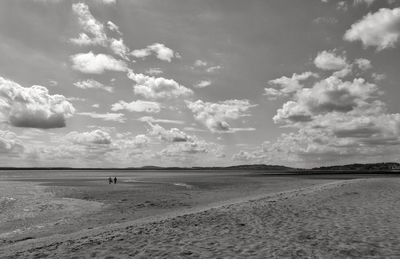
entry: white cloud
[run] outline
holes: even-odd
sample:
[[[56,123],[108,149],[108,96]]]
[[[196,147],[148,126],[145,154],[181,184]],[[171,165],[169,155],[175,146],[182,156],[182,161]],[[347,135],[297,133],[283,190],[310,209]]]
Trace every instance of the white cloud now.
[[[350,29],[345,32],[344,39],[350,41],[356,41],[360,40],[364,47],[376,47],[378,51],[388,48],[395,47],[395,45],[398,41],[400,36],[400,8],[389,9],[387,8],[382,8],[374,13],[370,13],[365,16],[360,20],[352,25]]]
[[[216,103],[206,102],[201,101],[203,100],[199,100],[194,102],[186,101],[187,106],[194,114],[195,119],[203,123],[210,131],[215,132],[232,132],[232,127],[228,124],[227,120],[235,120],[239,118],[244,116],[248,116],[247,112],[251,107],[255,107],[247,100],[227,100]]]
[[[199,82],[195,85],[193,86],[196,88],[203,88],[207,87],[211,85],[211,81],[209,80],[203,80]]]
[[[96,0],[99,1],[105,4],[114,4],[118,1],[116,0]]]
[[[275,87],[273,88],[265,88],[265,95],[266,95],[271,99],[275,99],[280,96],[287,96],[303,88],[303,84],[300,82],[308,79],[312,77],[316,78],[319,76],[315,73],[309,72],[305,72],[301,74],[298,74],[294,73],[290,78],[285,76],[272,80],[268,81],[269,85]]]
[[[128,103],[124,101],[120,101],[117,103],[113,104],[111,110],[114,111],[126,110],[132,112],[139,112],[156,113],[160,112],[161,108],[160,104],[156,102],[138,100],[137,101],[133,101],[129,103]]]
[[[134,85],[134,93],[145,97],[151,99],[156,99],[186,97],[193,95],[193,91],[189,89],[184,86],[180,85],[172,79],[168,79],[161,77],[155,77],[149,76],[142,74],[136,74],[132,71],[128,71],[128,77],[132,80],[136,82],[136,85]]]
[[[201,60],[197,60],[194,62],[194,66],[197,67],[203,67],[207,66],[208,63],[205,61]]]
[[[210,73],[216,72],[218,70],[222,69],[222,66],[218,65],[216,66],[212,66],[206,69],[207,72]]]
[[[102,144],[111,144],[111,139],[110,134],[106,132],[98,129],[90,132],[84,132],[80,133],[75,131],[68,133],[65,137],[65,139],[75,144],[84,145],[97,144],[95,145]]]
[[[158,153],[159,156],[164,157],[173,157],[184,158],[185,155],[189,155],[202,154],[210,152],[221,155],[221,148],[213,143],[209,143],[199,139],[195,136],[191,136],[176,128],[172,128],[168,130],[165,129],[159,125],[154,125],[150,122],[149,124],[151,128],[149,131],[149,135],[154,136],[158,136],[162,140],[170,144],[165,148]]]
[[[73,10],[78,16],[80,24],[84,32],[79,34],[79,37],[71,39],[71,43],[72,42],[78,45],[100,45],[104,47],[109,47],[112,52],[117,55],[124,59],[129,61],[128,55],[130,51],[128,47],[124,43],[122,37],[118,40],[114,38],[109,39],[105,33],[103,24],[96,20],[90,12],[89,8],[86,4],[82,3],[78,3],[73,5]],[[117,25],[110,21],[108,21],[107,24],[108,29],[117,33],[120,35],[122,35]]]
[[[124,59],[129,61],[128,55],[129,51],[129,49],[124,43],[122,38],[121,38],[118,40],[117,40],[113,38],[113,39],[110,40],[110,47],[114,54],[118,55],[119,56]]]
[[[73,68],[83,73],[100,74],[107,70],[114,71],[127,71],[127,65],[124,61],[115,59],[111,56],[103,54],[94,54],[91,52],[86,53],[81,53],[71,56],[71,60],[73,64]]]
[[[306,88],[299,91],[295,97],[295,100],[288,101],[281,109],[279,109],[273,119],[277,123],[292,123],[312,121],[315,116],[332,112],[338,112],[342,113],[351,111],[366,104],[367,100],[372,98],[378,94],[376,85],[367,82],[361,78],[355,79],[352,81],[343,81],[337,77],[331,76],[317,83],[311,88]]]
[[[374,0],[354,0],[354,5],[367,4],[369,6],[374,2],[376,1]]]
[[[83,116],[88,116],[92,118],[105,120],[106,121],[113,121],[117,122],[122,123],[126,121],[126,119],[122,113],[104,113],[104,114],[93,112],[82,112],[76,114]]]
[[[370,60],[362,58],[359,58],[354,61],[355,63],[359,68],[360,69],[364,71],[372,68],[372,66]]]
[[[266,158],[266,154],[260,151],[255,151],[251,152],[245,151],[240,151],[239,153],[235,154],[232,156],[232,160],[237,161],[243,162],[247,162],[252,161],[250,162],[255,162],[259,161],[260,162],[264,159]]]
[[[0,121],[7,122],[16,127],[43,128],[58,128],[66,126],[66,118],[70,117],[74,114],[75,110],[72,104],[62,95],[50,95],[46,87],[35,85],[28,88],[23,87],[13,81],[0,77]]]
[[[112,91],[113,93],[113,87],[107,86],[97,81],[92,79],[87,79],[89,80],[79,81],[74,83],[74,87],[75,86],[82,89],[101,89],[111,93]]]
[[[159,68],[150,68],[144,72],[147,74],[152,75],[156,75],[163,74],[163,71]]]
[[[119,35],[123,35],[122,34],[120,31],[118,26],[112,22],[110,21],[108,21],[107,24],[108,29],[111,31],[113,31],[119,34]]]
[[[341,1],[337,3],[337,9],[343,11],[347,11],[348,9],[348,5],[346,1]]]
[[[80,33],[79,38],[71,39],[72,42],[79,45],[94,45],[98,44],[99,45],[106,46],[107,42],[107,37],[104,31],[104,26],[94,18],[92,14],[90,13],[89,8],[86,4],[82,3],[77,3],[72,5],[72,9],[74,13],[78,16],[78,20],[83,30],[91,35],[90,37],[85,33]]]
[[[334,51],[327,51],[323,51],[318,53],[317,57],[314,60],[314,62],[315,66],[323,70],[341,70],[347,67],[348,65],[345,57],[343,56],[336,55]]]
[[[179,120],[177,120],[161,119],[150,117],[152,116],[144,116],[138,119],[138,120],[143,122],[152,123],[160,123],[177,124],[184,124],[184,122]]]
[[[384,74],[374,73],[373,72],[372,77],[375,81],[380,81],[386,79],[386,75]]]
[[[16,134],[10,131],[8,131],[0,130],[0,154],[3,155],[18,155],[24,152],[24,148],[23,144],[18,138]]]
[[[154,124],[148,121],[148,125],[150,126],[150,129],[148,133],[151,136],[156,136],[160,138],[158,139],[168,142],[186,142],[191,141],[194,139],[193,138],[182,131],[176,128],[172,128],[168,130],[157,124]]]
[[[155,43],[151,45],[150,45],[143,49],[141,49],[133,50],[130,54],[135,57],[138,58],[144,58],[151,55],[153,53],[155,54],[158,59],[165,61],[171,62],[173,57],[178,57],[176,53],[171,49],[160,43]]]
[[[125,154],[131,152],[137,153],[139,150],[144,148],[148,146],[148,145],[151,141],[149,137],[143,134],[140,134],[133,137],[130,137],[122,136],[118,139],[114,141],[114,145],[118,146],[119,150],[123,151]]]
[[[189,154],[189,155],[200,154],[209,153],[210,149],[214,145],[201,140],[195,140],[193,141],[187,142],[183,142],[175,143],[166,147],[158,153],[162,156],[171,157],[181,157],[182,155]]]
[[[146,49],[141,49],[133,50],[130,54],[135,57],[138,58],[144,58],[150,55],[151,55],[151,51],[149,49],[145,48]]]

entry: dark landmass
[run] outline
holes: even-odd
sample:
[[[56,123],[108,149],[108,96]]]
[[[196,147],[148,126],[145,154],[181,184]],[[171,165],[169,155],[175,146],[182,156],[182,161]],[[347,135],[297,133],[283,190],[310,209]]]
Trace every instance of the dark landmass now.
[[[67,167],[0,167],[0,170],[125,170],[129,171],[134,170],[167,170],[169,171],[174,170],[259,170],[290,171],[300,170],[299,169],[283,166],[276,165],[254,164],[252,165],[242,165],[222,167],[169,167],[149,166],[137,167],[115,168],[89,168]]]
[[[246,165],[239,165],[223,167],[171,167],[149,166],[138,167],[116,168],[89,168],[67,167],[0,167],[0,170],[98,170],[103,171],[122,170],[126,171],[145,170],[153,171],[158,170],[174,171],[185,170],[201,170],[205,171],[210,170],[210,171],[221,170],[239,170],[262,171],[287,172],[293,174],[299,174],[323,172],[387,172],[400,172],[400,163],[388,162],[386,163],[356,164],[338,165],[334,166],[318,167],[310,169],[295,168],[277,165],[254,164]]]
[[[400,164],[398,163],[388,162],[390,163],[381,163],[361,164],[354,164],[342,165],[334,166],[322,167],[314,168],[311,170],[316,171],[379,171],[396,170],[400,171]]]

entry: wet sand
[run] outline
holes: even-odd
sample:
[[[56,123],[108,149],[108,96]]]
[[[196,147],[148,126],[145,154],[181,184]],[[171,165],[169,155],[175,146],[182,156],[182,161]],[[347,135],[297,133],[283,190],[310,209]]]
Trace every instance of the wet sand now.
[[[398,258],[400,254],[400,198],[400,178],[380,178],[345,180],[329,179],[312,179],[302,178],[295,181],[278,179],[268,180],[253,175],[249,177],[240,176],[241,182],[240,186],[250,186],[248,192],[241,193],[235,184],[237,180],[228,181],[223,175],[219,183],[205,191],[197,189],[202,195],[185,195],[192,198],[179,200],[188,206],[180,205],[146,214],[149,204],[142,208],[144,214],[133,216],[128,220],[89,229],[69,231],[62,235],[53,232],[51,236],[6,244],[0,247],[1,258],[132,258],[164,257],[169,258],[221,258],[225,257],[248,258],[294,257],[299,258]],[[201,187],[161,184],[173,188],[185,188],[184,194]],[[108,210],[103,208],[98,211],[100,221],[106,219],[103,213]],[[252,189],[257,183],[260,189]],[[54,183],[45,185],[55,186]],[[130,214],[125,212],[120,215]],[[164,200],[163,204],[169,203]],[[173,180],[169,175],[168,179]]]
[[[1,191],[0,208],[0,246],[4,246],[30,239],[36,239],[57,234],[65,234],[83,230],[155,216],[189,209],[202,208],[215,204],[228,203],[238,199],[293,189],[333,181],[329,179],[312,179],[280,176],[268,177],[258,174],[243,172],[141,172],[70,172],[17,172],[5,174],[0,174],[0,187]],[[118,175],[118,184],[108,184],[107,175]]]

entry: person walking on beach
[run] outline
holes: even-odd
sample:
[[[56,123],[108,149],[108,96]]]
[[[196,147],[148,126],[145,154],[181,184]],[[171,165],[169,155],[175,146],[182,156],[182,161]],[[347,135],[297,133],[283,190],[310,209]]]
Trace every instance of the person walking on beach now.
[[[117,182],[117,178],[115,176],[114,178],[114,184],[118,183]]]
[[[110,185],[113,181],[111,177],[109,177],[108,180],[108,181]]]

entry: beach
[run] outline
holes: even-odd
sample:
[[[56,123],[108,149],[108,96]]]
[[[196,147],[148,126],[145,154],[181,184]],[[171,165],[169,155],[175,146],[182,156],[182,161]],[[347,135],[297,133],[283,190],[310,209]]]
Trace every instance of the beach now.
[[[261,174],[241,171],[237,172],[176,172],[168,171],[124,172],[119,170],[111,172],[83,171],[26,171],[4,172],[0,173],[0,187],[2,191],[0,199],[0,246],[13,244],[29,239],[36,239],[57,234],[65,234],[88,229],[166,214],[208,207],[214,205],[230,203],[238,199],[293,189],[333,181],[329,179],[313,179],[284,176],[270,176],[266,177]],[[107,180],[109,174],[118,178],[118,184],[109,184]]]
[[[167,258],[340,258],[398,258],[400,254],[400,220],[398,216],[400,211],[400,178],[364,178],[347,180],[332,180],[269,193],[256,193],[234,199],[208,203],[208,205],[188,207],[120,223],[115,223],[100,227],[17,242],[0,247],[0,252],[3,258],[142,258],[156,257]]]

